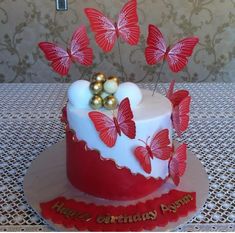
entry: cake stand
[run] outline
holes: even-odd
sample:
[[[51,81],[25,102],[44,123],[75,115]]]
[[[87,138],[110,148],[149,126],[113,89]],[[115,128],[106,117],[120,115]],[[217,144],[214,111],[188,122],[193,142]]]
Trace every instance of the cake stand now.
[[[99,198],[80,192],[71,185],[66,176],[66,144],[64,140],[50,147],[43,152],[33,161],[26,174],[24,181],[24,191],[26,200],[37,213],[41,216],[40,203],[49,201],[59,196],[63,196],[70,199],[81,200],[88,203],[94,203],[98,205],[126,205],[135,204],[139,202],[154,198],[155,197],[159,197],[163,194],[167,193],[172,189],[188,192],[196,192],[196,204],[197,208],[195,212],[191,212],[185,217],[181,217],[175,222],[170,222],[164,227],[156,227],[153,231],[169,231],[185,223],[198,213],[204,204],[208,196],[209,186],[208,176],[203,166],[197,157],[193,153],[188,150],[187,153],[187,167],[184,175],[181,179],[180,185],[176,188],[170,180],[169,180],[156,191],[145,197],[137,200],[129,201],[110,201]],[[45,219],[50,226],[56,230],[71,231],[78,231],[74,228],[68,229],[61,225],[55,224],[52,221]]]

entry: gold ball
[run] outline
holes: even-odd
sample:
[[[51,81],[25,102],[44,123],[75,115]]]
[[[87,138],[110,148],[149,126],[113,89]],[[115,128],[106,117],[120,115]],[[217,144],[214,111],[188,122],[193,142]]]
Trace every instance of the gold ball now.
[[[103,99],[99,96],[98,95],[94,95],[90,100],[89,104],[92,109],[97,109],[101,108],[103,103]]]
[[[93,94],[98,94],[102,92],[103,88],[103,83],[101,82],[92,82],[90,85],[90,89]]]
[[[100,72],[96,73],[92,76],[92,82],[100,82],[104,83],[106,80],[106,78],[104,74]]]
[[[116,98],[112,95],[110,95],[106,97],[103,101],[103,105],[106,109],[111,110],[113,110],[117,108],[118,102]]]
[[[110,76],[106,79],[108,80],[112,80],[115,81],[119,86],[120,82],[120,79],[116,76]]]

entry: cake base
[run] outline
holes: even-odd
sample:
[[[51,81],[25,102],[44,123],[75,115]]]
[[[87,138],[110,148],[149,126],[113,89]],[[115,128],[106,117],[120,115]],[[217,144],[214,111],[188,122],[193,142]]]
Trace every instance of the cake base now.
[[[167,193],[172,189],[191,192],[195,190],[197,197],[196,203],[197,205],[197,210],[188,214],[187,216],[181,218],[175,222],[171,222],[165,227],[157,227],[155,231],[168,231],[184,223],[193,217],[201,208],[204,204],[208,196],[209,184],[208,178],[205,169],[195,155],[194,155],[188,150],[187,168],[179,186],[175,187],[169,179],[167,182],[156,191],[143,198],[131,201],[111,201],[99,198],[80,192],[69,183],[66,174],[66,151],[65,140],[52,146],[40,154],[32,163],[26,174],[24,181],[24,187],[25,197],[28,202],[40,216],[40,203],[49,201],[59,196],[66,196],[64,197],[83,201],[89,203],[94,203],[98,205],[126,205],[135,204],[139,202],[154,198],[155,197],[159,197],[163,194]],[[54,224],[53,222],[46,220],[54,229],[69,231],[72,229],[67,229],[60,225]]]

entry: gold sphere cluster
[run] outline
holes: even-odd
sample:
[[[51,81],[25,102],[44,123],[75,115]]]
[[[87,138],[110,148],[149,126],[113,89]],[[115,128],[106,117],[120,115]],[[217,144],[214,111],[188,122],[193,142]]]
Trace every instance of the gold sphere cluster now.
[[[98,109],[102,107],[104,107],[109,110],[113,110],[117,108],[118,102],[114,95],[118,88],[120,82],[117,76],[111,76],[107,78],[106,77],[103,73],[99,72],[94,74],[91,79],[90,90],[91,91],[93,95],[89,103],[91,108],[94,109]]]

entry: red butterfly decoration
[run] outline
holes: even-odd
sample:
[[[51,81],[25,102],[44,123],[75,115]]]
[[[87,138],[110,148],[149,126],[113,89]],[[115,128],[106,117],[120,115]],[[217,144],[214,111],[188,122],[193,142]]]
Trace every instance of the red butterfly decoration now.
[[[92,64],[93,57],[93,53],[92,49],[88,47],[89,43],[89,40],[86,31],[85,26],[82,26],[76,30],[73,34],[71,41],[70,46],[67,50],[67,51],[61,48],[55,44],[54,43],[46,42],[40,42],[39,45],[40,48],[44,53],[47,60],[51,61],[51,65],[54,71],[63,76],[67,75],[71,64],[71,62],[77,62],[83,65],[87,66]]]
[[[85,12],[90,22],[92,31],[94,31],[95,35],[95,39],[98,45],[102,48],[104,52],[108,52],[112,50],[116,40],[119,36],[127,43],[131,45],[135,45],[138,43],[140,35],[140,29],[138,23],[137,8],[137,4],[136,0],[131,0],[125,4],[122,9],[118,16],[118,20],[114,23],[99,11],[95,9],[89,8],[85,8]]]
[[[183,144],[179,146],[173,154],[170,160],[169,165],[169,174],[173,181],[175,185],[178,185],[180,180],[180,177],[183,176],[184,173],[186,168],[187,150],[187,145],[185,144]]]
[[[192,97],[188,96],[182,100],[178,105],[174,106],[173,107],[172,119],[173,127],[175,130],[178,136],[181,137],[182,131],[183,133],[186,129],[187,130],[189,123],[189,115],[191,98]]]
[[[170,84],[169,89],[166,95],[166,96],[171,102],[173,106],[173,107],[177,105],[179,105],[179,104],[182,100],[188,96],[189,96],[189,92],[186,90],[179,90],[175,92],[174,91],[175,80],[172,80]]]
[[[182,70],[186,65],[188,63],[188,59],[192,54],[194,48],[199,41],[199,37],[191,37],[185,38],[181,40],[172,46],[171,48],[166,46],[165,40],[162,34],[159,29],[155,26],[153,25],[149,25],[149,31],[148,35],[147,42],[148,47],[145,50],[145,55],[147,63],[151,65],[155,64],[161,61],[162,59],[167,60],[168,64],[170,68],[173,72],[178,72]]]
[[[135,123],[133,120],[133,114],[130,107],[130,103],[128,98],[124,98],[121,102],[118,108],[117,118],[114,115],[113,119],[110,118],[104,114],[100,112],[95,111],[89,112],[89,116],[99,134],[100,139],[109,147],[113,147],[115,144],[117,139],[117,135],[121,136],[121,133],[123,133],[128,137],[131,139],[134,139],[136,134],[136,130]]]
[[[189,122],[189,116],[191,97],[189,96],[189,92],[186,90],[179,90],[175,92],[174,93],[174,88],[175,80],[173,80],[170,84],[169,90],[168,91],[166,95],[169,100],[171,101],[173,109],[172,114],[172,121],[173,127],[175,130],[178,136],[181,137],[182,132],[183,132],[188,128]]]
[[[141,166],[144,170],[147,173],[151,173],[151,160],[154,157],[158,158],[162,160],[166,160],[169,158],[172,151],[172,147],[169,146],[170,142],[169,137],[169,133],[168,129],[164,129],[156,134],[151,141],[149,146],[146,141],[145,143],[145,147],[141,146],[136,147],[135,151],[134,152],[136,158],[139,162]]]

